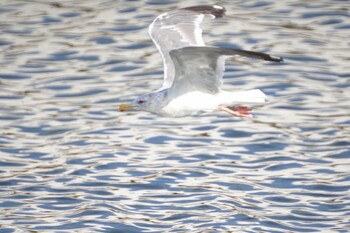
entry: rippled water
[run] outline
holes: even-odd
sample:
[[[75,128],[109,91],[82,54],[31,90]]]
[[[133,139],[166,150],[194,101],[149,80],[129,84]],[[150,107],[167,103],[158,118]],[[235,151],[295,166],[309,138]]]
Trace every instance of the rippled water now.
[[[0,2],[0,154],[0,232],[287,232],[348,232],[350,228],[350,41],[349,1],[324,0],[320,1],[219,1],[227,10],[227,16],[214,22],[209,20],[204,24],[205,40],[210,44],[268,52],[285,58],[284,64],[272,64],[253,61],[241,63],[228,62],[224,88],[231,91],[261,88],[269,97],[269,103],[256,109],[255,119],[239,119],[219,112],[201,116],[175,119],[160,117],[143,112],[118,113],[117,106],[132,99],[138,94],[153,91],[162,84],[162,62],[147,33],[147,26],[156,15],[169,9],[213,2],[207,1],[114,1],[110,0],[20,1],[5,0]]]

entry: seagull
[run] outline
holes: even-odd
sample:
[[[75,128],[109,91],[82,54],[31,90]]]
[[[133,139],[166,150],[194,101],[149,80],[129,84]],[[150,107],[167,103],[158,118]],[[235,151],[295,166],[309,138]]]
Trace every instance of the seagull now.
[[[225,59],[234,56],[239,56],[258,59],[275,62],[282,62],[282,58],[273,56],[263,53],[237,49],[208,46],[205,45],[202,37],[202,31],[200,24],[207,15],[214,19],[223,17],[226,11],[224,7],[216,5],[202,5],[183,8],[170,11],[164,13],[155,18],[153,22],[149,25],[149,35],[160,53],[163,60],[164,68],[164,81],[161,88],[153,92],[141,95],[129,104],[123,104],[119,106],[119,111],[125,111],[134,108],[162,116],[173,117],[179,117],[194,116],[217,110],[223,111],[238,117],[252,117],[251,112],[252,108],[246,106],[246,104],[257,104],[265,102],[266,96],[261,90],[257,89],[245,91],[231,92],[225,91],[221,89],[225,67]]]

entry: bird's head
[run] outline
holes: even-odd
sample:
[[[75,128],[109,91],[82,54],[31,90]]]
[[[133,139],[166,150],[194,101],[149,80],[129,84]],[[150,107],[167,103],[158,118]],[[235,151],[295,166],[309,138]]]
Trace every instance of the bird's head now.
[[[132,100],[132,105],[136,107],[141,110],[147,110],[152,101],[151,100],[150,94],[143,94],[145,95],[141,95],[137,97],[133,102]]]
[[[139,96],[129,104],[123,104],[119,106],[119,111],[121,112],[133,109],[135,108],[141,110],[150,111],[153,105],[152,106],[151,95],[149,94],[145,94],[140,96]]]

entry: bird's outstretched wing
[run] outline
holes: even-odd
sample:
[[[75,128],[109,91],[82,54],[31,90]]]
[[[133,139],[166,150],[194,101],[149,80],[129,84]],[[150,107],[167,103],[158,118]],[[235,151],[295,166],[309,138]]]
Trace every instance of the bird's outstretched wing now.
[[[225,12],[224,7],[214,5],[212,6],[196,6],[178,9],[161,14],[149,25],[149,33],[151,38],[158,49],[162,57],[164,65],[164,82],[162,88],[169,88],[172,84],[175,74],[174,66],[170,57],[169,52],[174,49],[181,48],[187,46],[204,46],[202,35],[202,30],[200,25],[206,15],[210,15],[214,18],[219,18],[223,16]]]
[[[220,89],[222,83],[222,79],[225,68],[225,58],[231,56],[240,56],[264,60],[267,61],[280,62],[284,60],[280,57],[276,57],[263,53],[244,50],[223,48],[206,46],[190,46],[170,51],[170,55],[173,61],[175,69],[175,77],[171,89],[175,90],[183,93],[175,93],[180,95],[186,92],[193,91],[200,91],[208,93],[217,93]]]

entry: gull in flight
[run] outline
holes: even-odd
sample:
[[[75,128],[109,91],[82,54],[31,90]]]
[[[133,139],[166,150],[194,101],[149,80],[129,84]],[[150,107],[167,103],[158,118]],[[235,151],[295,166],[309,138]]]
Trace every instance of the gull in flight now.
[[[262,91],[257,89],[245,91],[233,92],[224,91],[221,88],[225,66],[225,58],[232,56],[240,56],[276,62],[282,62],[282,58],[273,56],[263,53],[237,49],[231,49],[209,46],[205,46],[202,36],[202,30],[200,25],[206,15],[215,18],[222,18],[225,12],[225,8],[217,5],[211,6],[196,6],[183,8],[166,12],[156,17],[149,27],[149,33],[152,40],[161,54],[164,65],[164,82],[161,88],[153,92],[139,96],[130,104],[123,104],[119,106],[119,110],[123,111],[135,108],[163,116],[178,117],[192,116],[217,110],[224,111],[235,116],[244,117],[246,116],[251,117],[251,108],[244,104],[257,104],[265,102],[266,96]]]

